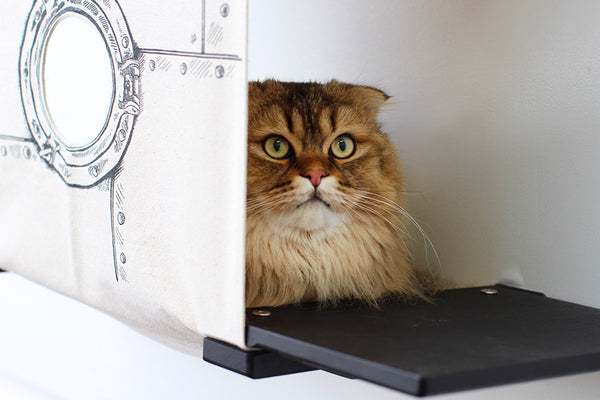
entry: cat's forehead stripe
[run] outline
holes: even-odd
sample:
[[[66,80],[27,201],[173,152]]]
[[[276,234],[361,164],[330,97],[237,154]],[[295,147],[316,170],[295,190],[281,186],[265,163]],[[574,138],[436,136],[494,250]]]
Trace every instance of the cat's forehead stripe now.
[[[274,133],[282,134],[287,137],[297,151],[315,151],[327,147],[333,136],[345,133],[350,133],[359,137],[373,128],[377,129],[372,113],[362,107],[360,101],[347,90],[342,90],[335,85],[320,85],[312,83],[300,83],[270,82],[263,85],[257,84],[254,88],[263,88],[253,92],[257,101],[257,111],[263,115],[263,133],[270,129]]]
[[[294,134],[301,138],[304,149],[313,149],[320,148],[324,140],[324,134],[330,132],[324,132],[324,127],[321,122],[323,113],[331,107],[332,100],[308,84],[304,85],[295,86],[295,90],[290,90],[288,94],[288,105],[296,112],[300,114],[299,122],[301,122],[301,126],[294,125]]]

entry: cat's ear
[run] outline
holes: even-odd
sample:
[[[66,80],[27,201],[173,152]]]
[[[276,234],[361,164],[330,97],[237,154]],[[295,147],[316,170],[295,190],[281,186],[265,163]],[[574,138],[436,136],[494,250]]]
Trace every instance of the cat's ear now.
[[[248,91],[249,99],[255,101],[259,101],[264,98],[271,97],[275,95],[280,94],[282,87],[281,83],[273,79],[269,79],[264,81],[248,81]]]
[[[386,93],[379,89],[370,86],[349,84],[340,82],[336,80],[331,80],[327,85],[345,97],[350,96],[355,104],[360,105],[377,113],[379,110],[390,98]]]
[[[263,82],[255,81],[249,81],[248,84],[248,89],[250,97],[258,95],[264,91],[264,84]]]
[[[391,98],[386,93],[379,89],[367,86],[354,86],[352,91],[356,99],[359,103],[363,105],[367,108],[376,112]]]

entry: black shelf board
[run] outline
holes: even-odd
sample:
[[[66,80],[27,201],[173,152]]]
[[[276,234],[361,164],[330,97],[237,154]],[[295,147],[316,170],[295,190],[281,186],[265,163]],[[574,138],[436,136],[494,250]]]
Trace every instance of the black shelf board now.
[[[362,379],[417,396],[431,395],[596,370],[600,370],[600,310],[549,298],[541,294],[500,285],[490,286],[497,294],[484,294],[481,288],[456,289],[443,293],[432,303],[409,304],[389,302],[376,309],[358,303],[325,308],[312,304],[259,309],[267,316],[256,315],[256,309],[247,311],[247,344],[291,360],[348,377]],[[272,368],[269,375],[277,375],[277,368]]]

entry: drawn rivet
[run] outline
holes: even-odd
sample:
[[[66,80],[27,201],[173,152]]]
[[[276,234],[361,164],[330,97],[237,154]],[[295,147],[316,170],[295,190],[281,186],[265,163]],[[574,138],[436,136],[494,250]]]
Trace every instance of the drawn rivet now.
[[[129,45],[129,38],[127,37],[123,37],[122,40],[122,44],[124,48],[127,48]]]
[[[40,132],[40,128],[36,120],[34,120],[36,119],[32,120],[32,125],[36,134],[39,136]]]
[[[28,78],[29,72],[27,67],[26,66],[23,70],[23,74],[25,78]]]
[[[123,225],[125,222],[125,214],[122,212],[118,212],[117,217],[117,221],[119,225]]]
[[[154,71],[155,69],[155,62],[154,60],[150,60],[149,63],[149,67],[151,71]]]
[[[24,147],[23,150],[23,155],[25,159],[27,159],[31,158],[32,154],[32,152],[30,148],[28,147]]]
[[[120,257],[119,257],[122,264],[125,264],[126,262],[126,257],[124,253],[120,253]]]
[[[217,78],[219,78],[219,79],[223,77],[225,73],[225,70],[223,66],[222,65],[218,65],[215,69],[215,73]]]
[[[266,317],[271,316],[271,312],[266,310],[253,310],[252,313],[253,315],[262,317]]]
[[[225,18],[226,17],[229,15],[230,10],[230,6],[226,3],[223,3],[220,8],[220,12],[221,16]]]
[[[92,166],[89,170],[89,172],[92,176],[97,177],[98,175],[98,167],[96,166]]]
[[[0,146],[0,156],[4,157],[7,156],[8,152],[7,153],[7,148],[4,146]]]
[[[491,288],[485,288],[480,290],[482,294],[490,295],[494,295],[498,294],[498,290]]]
[[[187,72],[187,65],[186,63],[182,63],[180,67],[180,71],[182,75],[185,75]]]
[[[119,136],[118,137],[121,142],[124,142],[126,138],[126,133],[124,129],[120,129],[118,133]]]

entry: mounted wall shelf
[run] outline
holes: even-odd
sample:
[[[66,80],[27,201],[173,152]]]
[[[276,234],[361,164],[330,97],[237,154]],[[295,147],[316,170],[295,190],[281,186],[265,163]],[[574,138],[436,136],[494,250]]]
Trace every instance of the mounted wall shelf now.
[[[254,378],[279,375],[318,368],[348,377],[362,379],[417,396],[423,396],[596,370],[600,369],[600,310],[549,298],[538,293],[498,285],[485,288],[468,288],[448,291],[430,304],[415,304],[387,303],[377,310],[354,304],[320,310],[316,305],[298,305],[247,311],[247,344],[262,350],[249,352],[209,339],[205,340],[205,360]]]

